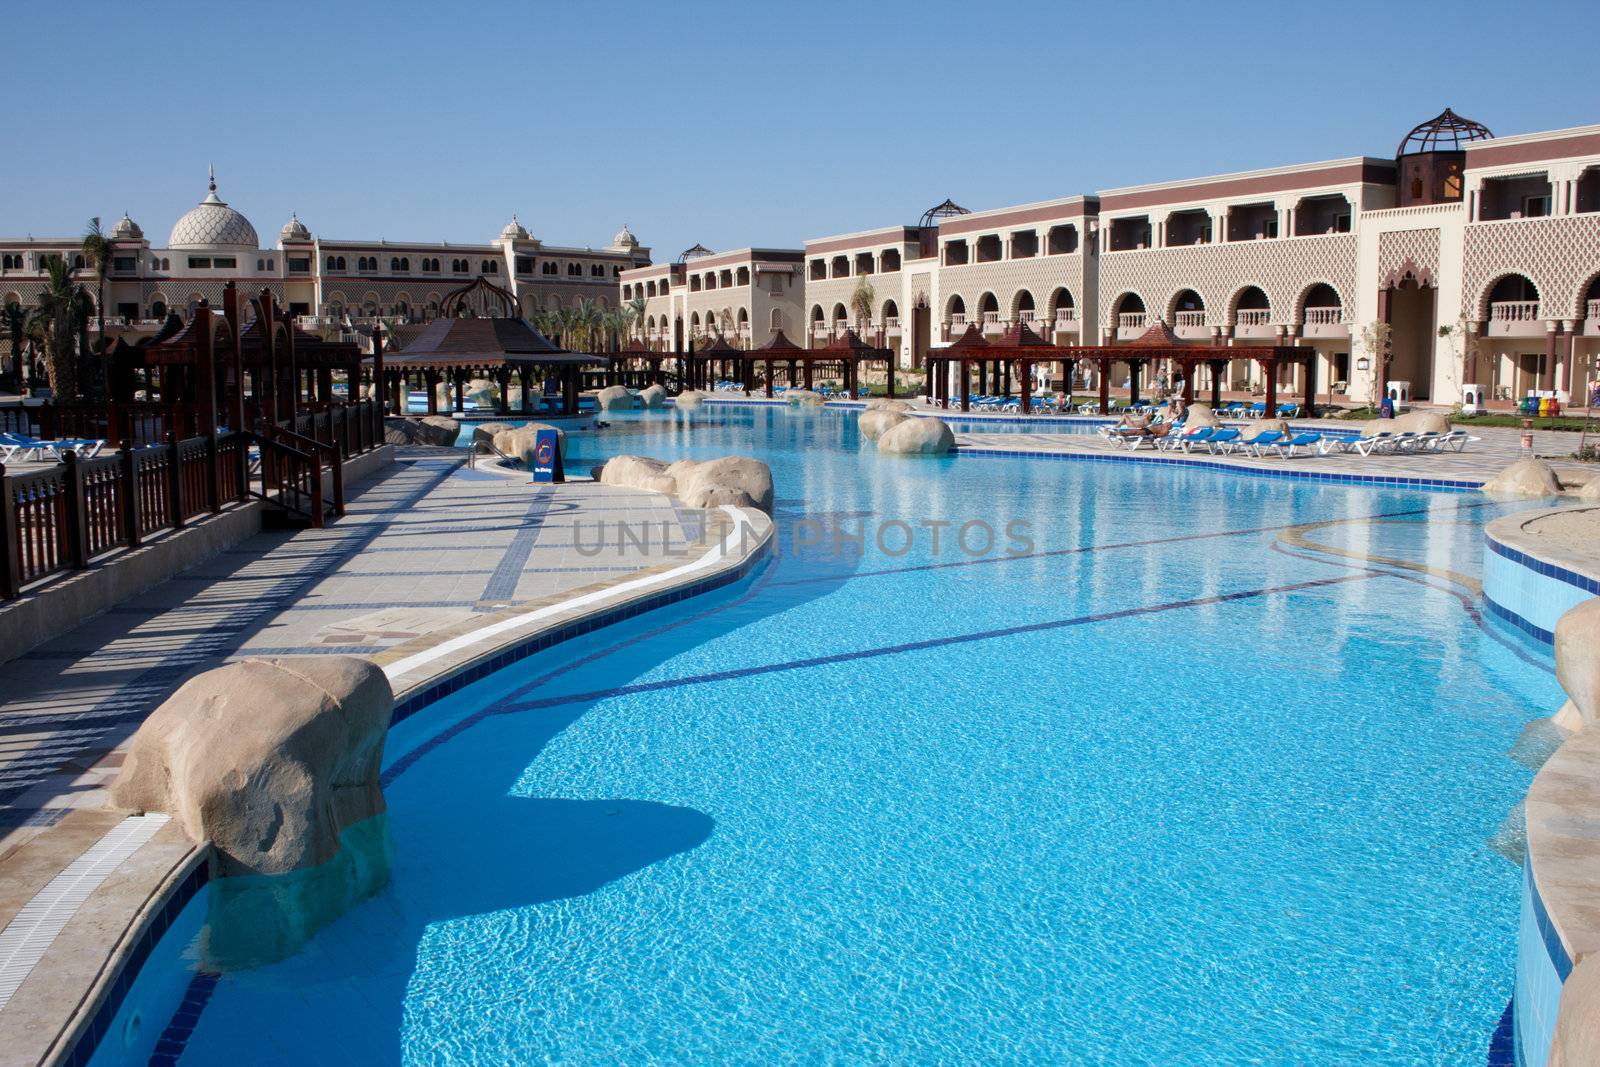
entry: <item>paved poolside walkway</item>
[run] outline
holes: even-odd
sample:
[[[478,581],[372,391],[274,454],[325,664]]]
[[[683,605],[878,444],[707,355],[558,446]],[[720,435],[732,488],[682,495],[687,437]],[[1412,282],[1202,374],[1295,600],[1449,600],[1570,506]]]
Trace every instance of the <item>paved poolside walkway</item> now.
[[[524,478],[464,468],[461,452],[412,448],[387,473],[353,493],[346,517],[320,530],[264,532],[6,664],[0,717],[0,863],[20,833],[50,825],[74,808],[99,808],[118,761],[105,759],[168,694],[192,674],[243,656],[334,654],[376,655],[434,631],[589,584],[608,575],[628,575],[681,554],[701,537],[706,513],[681,507],[665,496],[577,482],[532,488]],[[635,536],[619,538],[619,521]]]

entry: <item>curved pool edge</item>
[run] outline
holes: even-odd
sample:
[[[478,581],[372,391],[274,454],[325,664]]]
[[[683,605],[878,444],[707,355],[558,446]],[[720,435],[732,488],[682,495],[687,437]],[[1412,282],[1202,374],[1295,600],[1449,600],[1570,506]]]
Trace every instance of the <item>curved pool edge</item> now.
[[[390,680],[397,683],[391,728],[452,693],[515,662],[578,637],[741,581],[770,553],[776,528],[770,517],[754,508],[720,507],[729,521],[721,537],[706,553],[688,563],[665,564],[619,579],[571,590],[521,617],[538,617],[527,625],[510,625],[451,651],[461,654],[430,660],[421,673],[412,670]],[[142,906],[134,912],[81,997],[74,1003],[37,1062],[72,1067],[89,1064],[119,1013],[150,955],[186,907],[212,879],[212,851],[209,843],[191,844],[182,861],[149,886]],[[176,1000],[155,1013],[163,1025],[179,1006]],[[489,616],[495,620],[478,631],[518,621],[518,617]]]
[[[1514,998],[1512,1004],[1515,1064],[1542,1067],[1547,1062],[1562,1006],[1562,991],[1576,964],[1600,947],[1600,916],[1592,903],[1600,898],[1600,731],[1588,729],[1571,736],[1538,770],[1526,797],[1526,855],[1522,884]],[[1492,520],[1485,528],[1483,601],[1488,612],[1548,648],[1553,647],[1556,622],[1567,610],[1600,593],[1600,572],[1560,546],[1525,531],[1530,522],[1552,514],[1580,509],[1570,507],[1519,512]],[[1591,1049],[1591,1062],[1600,1062],[1600,1049]]]

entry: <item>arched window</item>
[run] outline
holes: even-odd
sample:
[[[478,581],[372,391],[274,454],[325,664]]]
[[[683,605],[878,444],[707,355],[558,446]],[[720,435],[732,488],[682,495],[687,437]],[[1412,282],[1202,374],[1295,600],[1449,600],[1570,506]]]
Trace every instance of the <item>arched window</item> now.
[[[953,320],[959,315],[964,321],[966,309],[964,299],[958,294],[954,294],[947,300],[945,316],[947,320]]]
[[[604,264],[593,264],[590,268],[590,274],[594,277],[605,277]]]
[[[771,310],[770,321],[770,329],[775,332],[781,332],[783,329],[783,311],[777,307]]]
[[[656,284],[653,280],[646,283],[646,297],[656,297]]]
[[[164,256],[161,260],[161,269],[164,271],[170,271],[170,259]],[[343,266],[342,259],[341,261],[341,267]]]
[[[258,259],[257,264],[257,268],[258,272],[264,271],[266,268],[266,263],[265,259]]]
[[[83,255],[79,254],[74,256],[74,268],[80,270],[85,268],[86,261]]]
[[[409,259],[408,257],[401,257],[400,268],[401,271],[410,271]]]
[[[659,287],[659,295],[666,296],[669,292],[669,282],[665,279],[661,279]]]
[[[748,267],[739,267],[737,273],[737,279],[736,284],[740,286],[746,286],[750,284],[750,271]]]
[[[494,274],[498,273],[498,262],[491,260],[484,260],[482,266],[482,272],[486,274]]]
[[[901,269],[901,255],[899,250],[891,248],[884,251],[880,258],[880,272],[893,272]]]
[[[390,268],[391,272],[397,272],[401,270],[400,259],[397,257],[391,257],[391,264]]]
[[[582,265],[578,263],[569,263],[567,267],[567,272],[568,276],[582,277]]]
[[[167,314],[167,306],[164,300],[157,299],[152,302],[150,306],[150,313],[149,317],[153,319],[165,319]]]
[[[899,315],[897,304],[894,300],[886,300],[882,308],[881,315],[882,320],[886,325],[897,324]]]

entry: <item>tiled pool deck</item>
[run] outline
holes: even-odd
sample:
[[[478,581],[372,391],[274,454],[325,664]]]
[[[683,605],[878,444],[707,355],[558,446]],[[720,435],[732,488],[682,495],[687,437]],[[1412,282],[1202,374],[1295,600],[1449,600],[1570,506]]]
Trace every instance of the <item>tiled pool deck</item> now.
[[[720,512],[684,508],[662,495],[579,482],[534,487],[523,476],[465,467],[463,452],[423,448],[402,450],[397,464],[352,492],[346,517],[322,530],[265,532],[5,664],[0,720],[0,926],[11,927],[26,905],[34,910],[68,866],[121,829],[126,814],[105,809],[106,791],[121,765],[122,746],[146,715],[192,674],[247,656],[359,654],[386,666],[401,703],[417,701],[431,682],[477,669],[519,636],[576,625],[599,604],[634,611],[706,580],[700,565],[726,533],[734,553],[748,559],[760,539],[733,537],[735,522]],[[86,900],[0,1007],[0,1064],[39,1062],[153,893],[188,876],[195,852],[175,826],[164,826]]]

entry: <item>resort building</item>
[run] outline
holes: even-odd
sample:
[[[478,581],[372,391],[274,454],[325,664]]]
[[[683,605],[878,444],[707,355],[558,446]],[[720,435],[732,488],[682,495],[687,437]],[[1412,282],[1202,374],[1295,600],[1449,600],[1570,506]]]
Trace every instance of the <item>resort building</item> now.
[[[633,328],[654,349],[667,352],[685,352],[690,343],[721,336],[738,348],[758,347],[779,331],[795,337],[802,325],[802,251],[790,249],[749,248],[717,253],[698,245],[682,253],[676,263],[637,267],[620,272],[620,299],[625,306],[640,300],[643,311]]]
[[[154,246],[134,219],[124,215],[108,233],[113,252],[106,267],[105,302],[107,333],[154,333],[171,308],[190,313],[203,299],[220,308],[224,289],[231,282],[250,295],[266,288],[305,325],[356,325],[382,317],[411,322],[428,321],[436,315],[444,294],[481,276],[514,293],[524,314],[574,305],[587,299],[607,308],[615,303],[617,278],[624,270],[649,262],[650,253],[624,225],[605,249],[546,246],[513,217],[494,241],[478,244],[318,238],[297,216],[285,222],[272,245],[264,245],[249,218],[220,198],[213,174],[206,197],[174,224],[164,245]],[[56,256],[74,265],[74,277],[97,300],[97,273],[81,254],[81,238],[0,238],[0,305],[34,306],[47,281],[46,262]]]
[[[821,347],[849,325],[867,340],[897,349],[902,367],[921,367],[928,353],[976,323],[988,337],[1020,322],[1052,343],[1113,346],[1130,342],[1160,321],[1182,340],[1222,348],[1306,346],[1317,359],[1288,368],[1278,387],[1297,396],[1311,391],[1324,402],[1367,402],[1392,389],[1403,399],[1456,404],[1470,392],[1493,404],[1547,392],[1565,404],[1584,403],[1600,379],[1600,125],[1503,138],[1447,110],[1405,134],[1393,156],[1364,156],[1156,183],[970,213],[947,200],[914,225],[809,239],[804,246],[804,343]],[[662,351],[679,351],[689,337],[710,328],[697,298],[711,272],[698,264],[685,275],[690,289],[683,304],[661,302],[649,292],[649,276],[668,284],[666,267],[623,274],[624,301],[646,277],[644,339]],[[1242,355],[1226,362],[1225,391],[1261,392],[1262,364]],[[1074,388],[1096,388],[1094,365],[1087,363]],[[1112,364],[1112,386],[1123,387],[1128,367]],[[762,343],[721,327],[739,348]],[[1195,386],[1209,391],[1209,362]],[[857,310],[858,288],[871,306]]]

